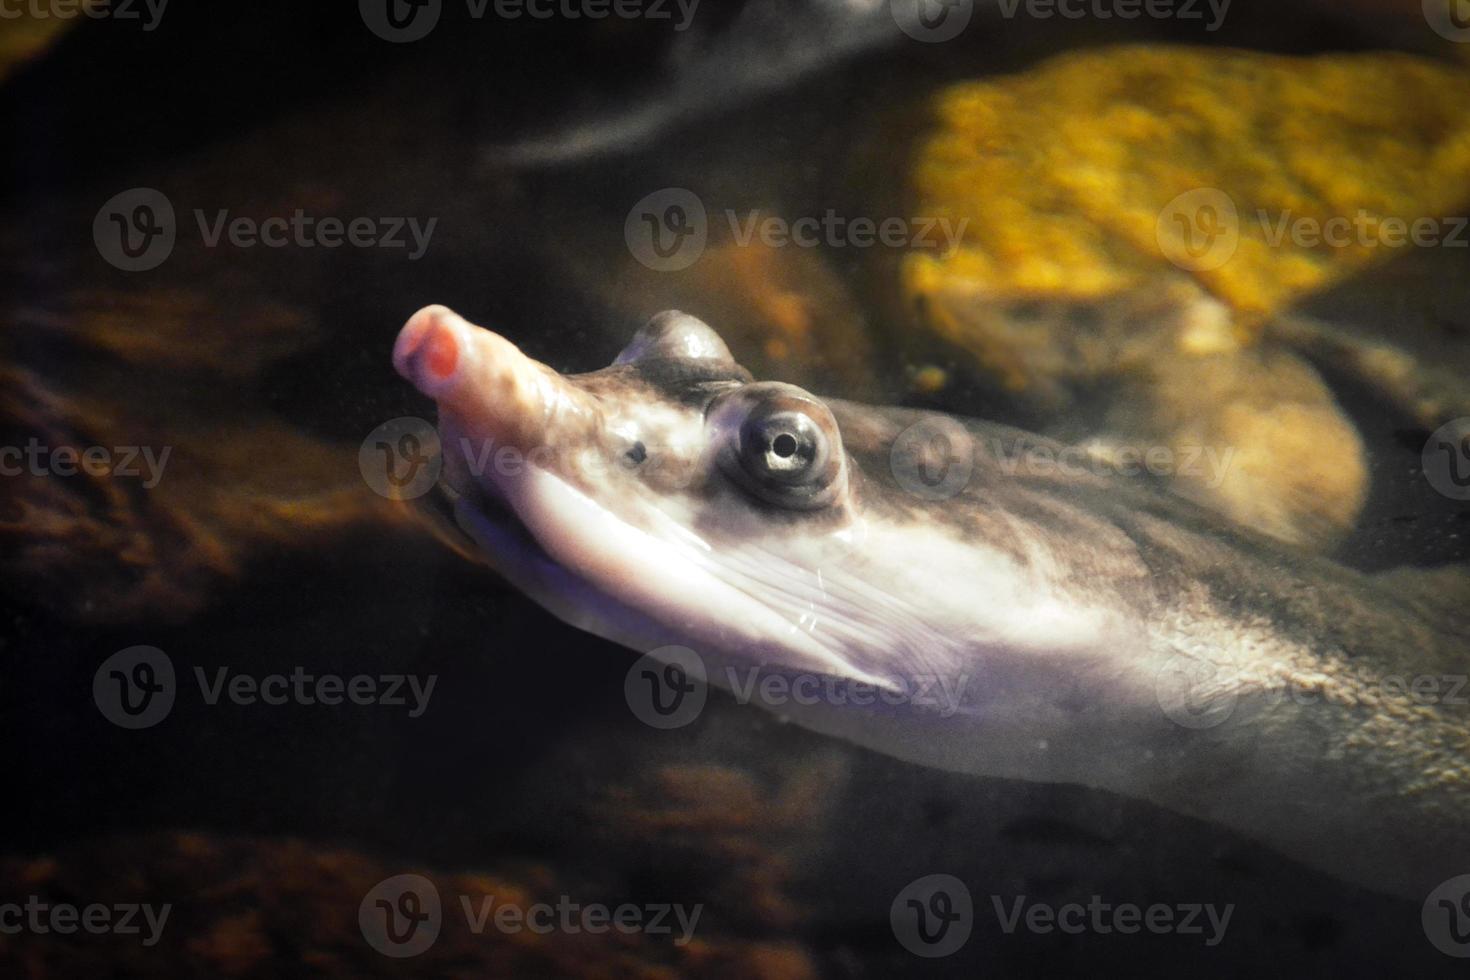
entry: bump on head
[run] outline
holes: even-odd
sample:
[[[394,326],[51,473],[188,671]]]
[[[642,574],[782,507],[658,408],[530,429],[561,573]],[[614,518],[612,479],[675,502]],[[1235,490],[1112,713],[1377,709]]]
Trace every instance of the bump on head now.
[[[734,358],[724,342],[713,328],[698,318],[677,310],[668,310],[654,316],[642,327],[614,361],[616,365],[663,359],[697,360],[734,366]]]

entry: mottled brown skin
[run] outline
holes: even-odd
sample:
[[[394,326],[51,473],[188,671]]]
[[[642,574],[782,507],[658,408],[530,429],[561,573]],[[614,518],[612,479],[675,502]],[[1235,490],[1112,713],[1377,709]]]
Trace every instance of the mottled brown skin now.
[[[1178,619],[1180,631],[1259,640],[1186,653],[1222,666],[1237,699],[1231,716],[1219,725],[1196,730],[1171,724],[1149,727],[1128,711],[1110,718],[1080,684],[1071,735],[1090,749],[1057,776],[1138,795],[1181,811],[1249,830],[1270,824],[1265,836],[1293,855],[1386,890],[1422,897],[1441,880],[1470,870],[1470,683],[1455,691],[1470,673],[1470,576],[1457,569],[1376,578],[1227,525],[1212,513],[1141,481],[1091,474],[1082,477],[1003,471],[992,447],[1057,446],[1037,436],[975,420],[964,423],[974,439],[974,474],[962,494],[940,506],[925,504],[896,485],[886,461],[893,437],[925,414],[830,401],[861,482],[856,492],[864,507],[899,511],[905,520],[952,523],[962,535],[1003,545],[1022,561],[1039,540],[1107,602],[1124,606],[1146,622]],[[1441,696],[1428,703],[1384,693],[1389,677],[1436,679]],[[1110,775],[1094,761],[1114,753],[1136,763],[1132,772]],[[1115,666],[1159,652],[1117,650]],[[1341,841],[1365,847],[1343,864]],[[1148,570],[1138,578],[1135,559]]]

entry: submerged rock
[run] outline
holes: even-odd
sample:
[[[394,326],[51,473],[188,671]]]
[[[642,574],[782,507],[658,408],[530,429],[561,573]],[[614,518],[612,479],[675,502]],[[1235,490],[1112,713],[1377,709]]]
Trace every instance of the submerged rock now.
[[[0,347],[0,420],[7,492],[0,509],[1,572],[15,592],[42,606],[93,621],[184,620],[207,600],[216,584],[236,577],[250,558],[271,547],[306,547],[353,527],[408,527],[409,512],[368,491],[357,469],[357,447],[321,439],[253,405],[249,393],[263,367],[310,342],[314,333],[297,310],[258,300],[224,303],[187,290],[158,289],[130,294],[86,289],[11,313],[9,342]],[[201,332],[201,320],[218,328]]]
[[[1235,452],[1243,465],[1212,485],[1175,473],[1172,485],[1244,524],[1297,544],[1326,548],[1351,526],[1366,496],[1367,472],[1361,440],[1316,372],[1286,351],[1271,352],[1268,369],[1253,359],[1265,323],[1291,304],[1391,255],[1431,222],[1441,230],[1470,193],[1470,110],[1445,96],[1470,82],[1464,69],[1397,54],[1296,58],[1231,51],[1124,46],[1056,58],[1019,77],[953,86],[936,97],[937,129],[921,146],[911,173],[918,212],[966,225],[962,245],[948,253],[911,253],[902,264],[903,293],[916,324],[969,354],[973,365],[1041,416],[1074,420],[1059,430],[1070,436],[1161,445],[1177,453],[1204,436]],[[1329,466],[1305,465],[1314,447],[1331,447]],[[1077,432],[1081,417],[1105,421]]]
[[[431,870],[412,863],[394,863],[359,851],[298,840],[195,833],[170,833],[100,839],[68,848],[49,858],[0,858],[0,870],[47,916],[56,907],[141,907],[153,916],[130,914],[132,932],[84,930],[21,930],[0,937],[0,968],[14,976],[189,975],[224,977],[275,976],[304,970],[319,977],[401,976],[407,953],[413,972],[441,976],[562,976],[659,978],[690,975],[798,980],[817,976],[811,956],[801,944],[777,938],[734,934],[709,925],[709,917],[686,938],[671,915],[668,932],[618,930],[607,917],[584,929],[583,908],[597,904],[615,910],[626,903],[626,896],[604,890],[608,882],[568,881],[541,864],[492,872]],[[439,912],[432,939],[385,953],[375,948],[362,909],[378,888],[403,875],[413,875],[420,899],[437,892]],[[550,911],[530,920],[502,915],[508,907],[523,913],[544,904]]]

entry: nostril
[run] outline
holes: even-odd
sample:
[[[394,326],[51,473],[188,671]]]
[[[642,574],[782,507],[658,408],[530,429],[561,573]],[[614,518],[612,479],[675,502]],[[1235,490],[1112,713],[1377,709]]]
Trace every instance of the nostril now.
[[[431,304],[413,315],[400,332],[394,346],[393,363],[398,372],[430,395],[435,396],[439,387],[456,376],[466,354],[462,347],[465,341],[461,328],[462,320],[448,308]],[[424,389],[425,384],[431,387],[436,391]]]
[[[452,330],[440,325],[426,339],[422,352],[424,363],[429,373],[437,380],[445,380],[453,374],[458,363],[460,354],[459,343]]]

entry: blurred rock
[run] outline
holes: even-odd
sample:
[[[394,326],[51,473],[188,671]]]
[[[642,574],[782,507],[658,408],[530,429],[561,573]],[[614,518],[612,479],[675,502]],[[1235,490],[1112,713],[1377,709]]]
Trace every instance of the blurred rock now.
[[[704,909],[687,943],[672,913],[669,932],[567,929],[544,930],[497,928],[492,917],[476,933],[462,903],[477,911],[493,896],[496,908],[547,903],[555,909],[563,896],[579,905],[656,904],[639,896],[605,892],[597,882],[563,880],[550,869],[534,867],[499,873],[441,871],[388,862],[352,849],[325,847],[299,840],[177,833],[104,839],[75,845],[48,859],[0,858],[0,878],[21,886],[21,903],[33,896],[47,904],[171,906],[155,943],[144,945],[151,932],[139,914],[139,935],[42,932],[29,929],[0,937],[0,969],[9,977],[131,976],[269,977],[307,973],[319,977],[401,976],[405,967],[417,975],[479,977],[571,976],[652,980],[691,975],[772,980],[805,980],[817,974],[808,954],[795,942],[733,936],[718,923],[712,909]],[[441,929],[429,947],[409,960],[386,957],[369,944],[359,924],[359,907],[379,883],[401,874],[418,874],[432,882],[441,902]],[[683,898],[686,908],[700,898]]]
[[[358,471],[357,447],[325,441],[286,423],[252,400],[251,391],[263,366],[311,342],[314,330],[299,312],[261,300],[209,300],[189,291],[160,289],[120,294],[95,289],[56,299],[45,307],[15,310],[0,360],[0,445],[14,449],[39,446],[38,465],[8,457],[0,510],[0,569],[14,593],[52,609],[98,622],[146,618],[180,622],[206,602],[216,583],[239,574],[248,558],[271,546],[310,547],[352,526],[407,527],[407,510],[371,493]],[[95,465],[65,464],[56,453],[60,450],[102,450]]]
[[[1014,301],[1038,294],[1095,300],[1190,277],[1233,311],[1242,338],[1252,337],[1263,319],[1290,302],[1391,254],[1383,244],[1362,244],[1354,233],[1346,246],[1271,238],[1281,217],[1325,222],[1366,210],[1375,238],[1384,219],[1444,218],[1470,198],[1470,108],[1446,95],[1470,85],[1470,72],[1401,54],[1294,58],[1243,52],[1155,47],[1121,47],[1058,57],[1021,76],[952,86],[935,101],[940,128],[922,149],[914,167],[914,186],[924,214],[970,219],[963,247],[949,255],[914,254],[905,265],[906,282],[912,295],[961,294],[968,300]],[[1239,243],[1230,256],[1186,257],[1182,267],[1172,267],[1161,236],[1180,233],[1169,206],[1180,194],[1215,189],[1234,202]],[[1180,216],[1202,238],[1232,230],[1225,214],[1217,231],[1206,226],[1212,216],[1186,209]]]
[[[1231,51],[1126,46],[1059,57],[1022,76],[953,86],[936,100],[937,130],[918,151],[912,178],[918,213],[967,225],[962,246],[948,253],[914,252],[903,262],[903,291],[916,324],[969,355],[978,370],[1042,418],[1097,417],[1107,427],[1058,434],[1165,446],[1177,453],[1206,434],[1243,463],[1227,482],[1208,485],[1178,473],[1173,486],[1247,526],[1306,547],[1328,548],[1350,528],[1366,494],[1367,472],[1361,441],[1314,370],[1277,351],[1264,371],[1249,353],[1267,320],[1290,305],[1392,255],[1384,221],[1448,218],[1470,195],[1470,110],[1443,95],[1470,82],[1465,70],[1407,56],[1367,55],[1295,58]],[[1304,484],[1304,451],[1331,446],[1331,481]],[[1292,227],[1325,228],[1335,218],[1352,223],[1340,246]]]

